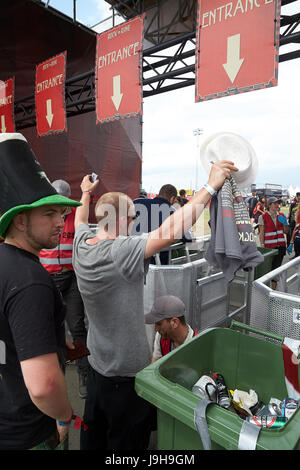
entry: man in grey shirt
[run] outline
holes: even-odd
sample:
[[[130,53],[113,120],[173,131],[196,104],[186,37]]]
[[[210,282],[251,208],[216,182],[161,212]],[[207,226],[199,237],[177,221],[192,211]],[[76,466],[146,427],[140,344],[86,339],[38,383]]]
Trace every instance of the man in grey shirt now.
[[[87,397],[85,406],[84,421],[89,428],[81,434],[81,449],[124,450],[147,449],[151,428],[151,406],[136,394],[134,388],[134,378],[137,372],[149,364],[151,359],[144,323],[144,304],[143,299],[144,277],[147,271],[148,260],[157,252],[182,238],[184,232],[192,226],[200,215],[214,191],[220,188],[232,170],[237,170],[232,162],[220,161],[213,165],[206,187],[201,188],[190,202],[166,219],[159,228],[142,236],[129,236],[135,216],[134,204],[130,198],[122,193],[108,193],[101,196],[97,203],[95,210],[98,227],[96,237],[88,228],[90,194],[99,181],[92,183],[89,175],[85,176],[81,184],[82,194],[80,210],[76,211],[75,224],[76,229],[73,247],[73,264],[89,323],[87,345],[91,353],[89,357],[91,368],[87,382]]]

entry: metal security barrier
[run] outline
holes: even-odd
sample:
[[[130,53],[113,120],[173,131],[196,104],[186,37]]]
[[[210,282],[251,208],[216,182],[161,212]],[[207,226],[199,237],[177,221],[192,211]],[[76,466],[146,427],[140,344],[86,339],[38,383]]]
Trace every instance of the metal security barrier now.
[[[296,258],[256,280],[253,283],[251,306],[250,322],[251,326],[263,329],[279,335],[299,340],[300,338],[300,258]],[[271,282],[275,277],[277,280],[277,290],[272,290],[270,286]]]
[[[210,235],[208,236],[198,237],[191,242],[184,243],[178,243],[174,244],[169,247],[169,265],[176,265],[181,264],[203,258],[206,251],[208,247],[210,240]],[[157,253],[156,258],[156,263],[159,264],[159,257]]]
[[[144,289],[144,308],[145,314],[149,312],[156,298],[163,295],[174,295],[178,297],[186,304],[186,321],[194,328],[201,331],[209,327],[220,326],[227,326],[233,318],[237,318],[245,323],[249,323],[251,294],[253,272],[238,272],[232,283],[228,284],[222,272],[211,267],[205,259],[200,259],[179,265],[150,265]],[[154,328],[147,325],[147,333],[150,346],[153,340]]]

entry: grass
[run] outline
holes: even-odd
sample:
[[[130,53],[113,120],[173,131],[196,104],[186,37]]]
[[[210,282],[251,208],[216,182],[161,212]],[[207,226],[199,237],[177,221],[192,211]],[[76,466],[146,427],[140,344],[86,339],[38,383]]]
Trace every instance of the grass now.
[[[202,236],[209,235],[210,233],[210,228],[208,224],[209,218],[210,220],[209,208],[206,207],[194,226],[193,225],[193,230],[196,237],[200,237]]]
[[[200,237],[202,236],[209,235],[210,233],[210,228],[208,224],[210,218],[209,209],[210,208],[206,207],[194,226],[193,225],[193,230],[196,237]],[[290,206],[282,206],[280,210],[283,214],[288,215],[289,207]]]

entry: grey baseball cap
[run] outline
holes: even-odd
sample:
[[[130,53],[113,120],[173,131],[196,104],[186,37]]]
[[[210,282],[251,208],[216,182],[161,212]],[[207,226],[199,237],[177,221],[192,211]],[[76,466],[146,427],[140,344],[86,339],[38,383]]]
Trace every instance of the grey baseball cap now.
[[[65,180],[59,179],[60,180],[56,180],[51,183],[57,192],[59,194],[66,197],[70,197],[71,195],[71,188],[69,184]]]
[[[280,202],[281,202],[283,201],[279,198],[277,198],[273,196],[271,197],[269,197],[267,201],[268,206],[269,205],[273,203]]]
[[[180,317],[184,315],[186,311],[184,303],[178,297],[171,295],[162,296],[157,298],[154,303],[150,312],[145,315],[145,324],[153,324],[167,318]]]

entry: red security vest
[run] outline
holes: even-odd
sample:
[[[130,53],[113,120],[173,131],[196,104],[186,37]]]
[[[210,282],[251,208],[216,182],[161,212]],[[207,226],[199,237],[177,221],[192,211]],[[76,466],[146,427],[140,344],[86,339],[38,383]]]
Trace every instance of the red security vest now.
[[[61,271],[63,267],[73,271],[72,258],[73,243],[75,231],[74,224],[75,214],[76,208],[71,208],[71,213],[66,216],[65,220],[65,224],[62,231],[59,244],[56,248],[52,249],[45,249],[40,251],[39,258],[41,263],[44,267],[50,274],[54,274]]]
[[[296,224],[295,229],[294,239],[295,239],[298,238],[296,239],[300,238],[300,217],[299,217]]]
[[[171,341],[168,337],[168,339],[165,339],[161,338],[160,340],[160,344],[162,355],[163,356],[167,354],[171,351]],[[199,333],[195,330],[193,330],[194,334],[193,333],[193,337],[197,335]]]
[[[264,242],[265,248],[275,248],[279,246],[286,247],[286,243],[284,233],[284,227],[282,223],[278,221],[278,216],[277,217],[277,228],[276,228],[271,216],[267,212],[262,215],[265,224],[264,231]],[[280,215],[284,215],[281,213],[277,214]]]

